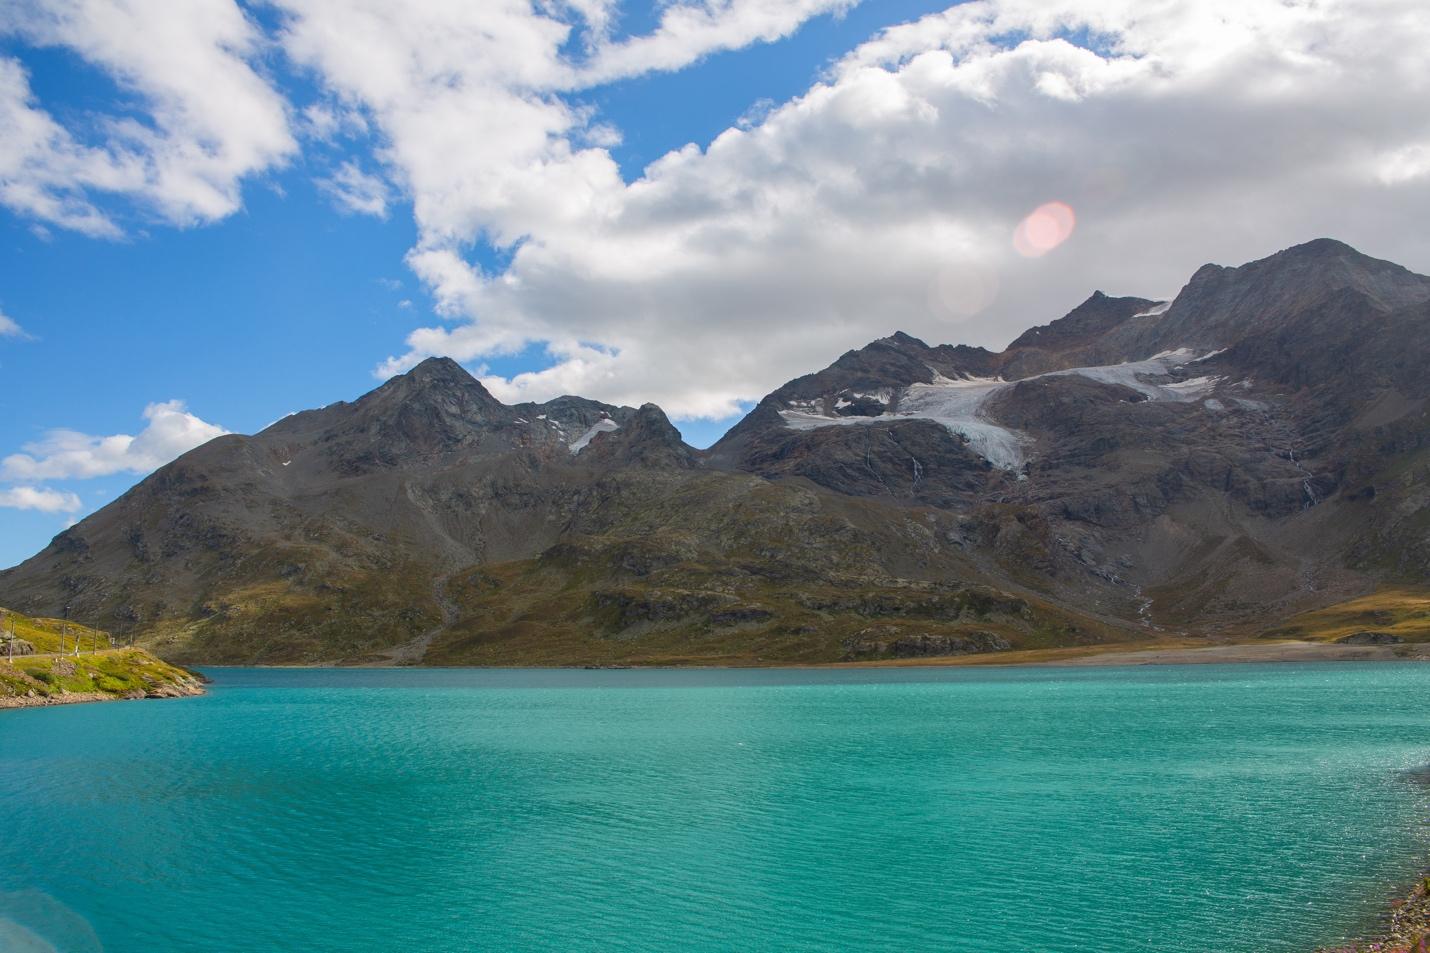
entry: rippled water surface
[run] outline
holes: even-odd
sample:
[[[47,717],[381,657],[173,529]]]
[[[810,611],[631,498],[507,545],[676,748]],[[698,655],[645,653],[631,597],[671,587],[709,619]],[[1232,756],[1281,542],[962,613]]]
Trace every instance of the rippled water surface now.
[[[436,951],[725,950],[1135,951],[1297,953],[1370,924],[1429,853],[1430,792],[1404,774],[1430,761],[1430,665],[1323,664],[1096,669],[756,671],[291,671],[214,669],[211,694],[195,699],[0,712],[0,949],[83,951]]]

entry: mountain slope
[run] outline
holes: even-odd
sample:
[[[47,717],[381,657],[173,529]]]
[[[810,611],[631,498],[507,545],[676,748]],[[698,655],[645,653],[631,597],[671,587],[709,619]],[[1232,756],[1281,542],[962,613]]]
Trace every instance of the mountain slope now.
[[[1170,303],[1095,294],[1063,318],[1025,333],[1000,353],[891,335],[774,391],[707,453],[687,447],[658,407],[614,407],[575,397],[505,407],[454,362],[434,358],[358,400],[294,415],[251,437],[223,436],[164,467],[0,579],[0,597],[25,609],[135,627],[165,655],[183,660],[558,663],[818,661],[981,652],[1181,635],[1244,634],[1389,584],[1415,590],[1430,577],[1427,423],[1430,280],[1324,239],[1237,268],[1203,267]]]
[[[959,508],[984,535],[996,539],[1010,519],[1039,530],[1014,552],[989,551],[1001,570],[1062,603],[1167,626],[1213,628],[1238,624],[1265,613],[1285,614],[1364,590],[1384,578],[1420,584],[1429,576],[1420,483],[1404,475],[1419,466],[1426,433],[1424,363],[1430,280],[1321,239],[1236,269],[1206,266],[1171,303],[1095,296],[1061,320],[1025,333],[1001,354],[929,347],[905,334],[883,339],[771,394],[710,455],[720,465],[774,477],[801,476],[837,492]]]

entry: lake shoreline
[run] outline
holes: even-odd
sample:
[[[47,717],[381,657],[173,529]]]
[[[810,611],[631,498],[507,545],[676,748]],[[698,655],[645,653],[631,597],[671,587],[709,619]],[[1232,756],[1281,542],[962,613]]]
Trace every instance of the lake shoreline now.
[[[953,667],[962,666],[1113,667],[1163,665],[1290,663],[1305,662],[1411,662],[1430,661],[1430,644],[1360,645],[1303,641],[1279,641],[1275,642],[1234,642],[1214,644],[1112,644],[1053,649],[1040,649],[937,658],[890,659],[829,663],[833,667]]]
[[[145,694],[110,694],[102,692],[87,692],[67,693],[45,696],[0,697],[0,710],[11,710],[104,702],[172,699],[202,696],[206,691],[198,684],[190,688],[172,687]]]
[[[555,664],[465,665],[386,665],[363,659],[332,659],[309,662],[265,663],[207,663],[189,660],[181,664],[209,668],[302,669],[359,669],[382,670],[427,669],[633,670],[852,669],[978,667],[1116,667],[1158,665],[1288,663],[1311,662],[1430,662],[1430,643],[1409,643],[1394,645],[1359,645],[1291,640],[1271,642],[1179,642],[1115,643],[1061,648],[1017,650],[948,656],[928,656],[820,662],[746,660],[686,662],[662,659]]]
[[[1430,947],[1430,868],[1426,868],[1409,892],[1392,901],[1388,911],[1384,916],[1384,923],[1365,938],[1348,943],[1318,948],[1314,953],[1418,953]]]

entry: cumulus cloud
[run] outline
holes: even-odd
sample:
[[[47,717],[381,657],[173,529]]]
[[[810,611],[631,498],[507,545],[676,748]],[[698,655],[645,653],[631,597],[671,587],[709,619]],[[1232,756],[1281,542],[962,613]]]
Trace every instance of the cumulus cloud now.
[[[533,94],[497,77],[531,119],[523,146],[468,166],[436,163],[453,152],[413,129],[455,126],[448,110],[480,108],[386,92],[415,111],[378,119],[393,141],[389,157],[409,178],[422,238],[407,260],[454,324],[418,329],[378,373],[398,372],[431,353],[473,361],[545,341],[552,367],[488,383],[502,396],[541,398],[572,390],[609,400],[657,400],[678,416],[719,416],[845,350],[899,327],[930,339],[1000,345],[1026,326],[1058,317],[1094,290],[1155,296],[1171,293],[1205,260],[1236,263],[1324,234],[1421,268],[1430,263],[1427,85],[1420,52],[1430,37],[1430,23],[1413,0],[1329,0],[1311,5],[1262,0],[984,0],[890,29],[852,52],[805,94],[725,132],[708,145],[673,151],[626,184],[606,150],[571,146],[577,121],[556,96]],[[1014,234],[1030,214],[1055,202],[1071,208],[1077,225],[1059,246],[1032,258],[1016,251]],[[504,271],[487,274],[467,260],[466,245],[481,239],[512,252]],[[483,112],[478,124],[512,119],[505,106]]]
[[[82,502],[76,494],[46,488],[29,486],[18,486],[7,488],[0,488],[0,507],[27,510],[33,510],[46,513],[75,513],[83,508]]]
[[[439,241],[468,242],[479,233],[503,242],[517,241],[529,222],[511,217],[507,210],[522,210],[554,222],[575,213],[569,206],[590,190],[580,183],[592,176],[604,178],[601,189],[620,185],[605,152],[573,149],[569,139],[585,127],[588,118],[552,92],[570,82],[574,71],[559,52],[573,30],[569,23],[534,11],[528,0],[489,0],[478,5],[460,0],[437,0],[408,6],[384,0],[278,0],[285,17],[281,40],[291,60],[314,71],[337,102],[360,105],[381,137],[380,159],[400,175],[402,186],[412,194],[415,215],[424,233]]]
[[[978,0],[883,31],[832,65],[805,93],[785,103],[758,103],[714,141],[676,148],[627,182],[612,154],[621,137],[588,101],[592,87],[687,66],[715,52],[788,37],[814,16],[838,16],[856,0],[678,0],[660,5],[660,20],[646,36],[620,37],[617,0],[272,0],[279,27],[267,40],[230,0],[196,0],[179,8],[158,0],[27,0],[0,13],[0,30],[75,50],[138,94],[147,122],[112,118],[86,137],[43,109],[17,61],[0,60],[0,203],[36,218],[101,236],[117,229],[95,196],[134,195],[172,222],[209,221],[236,208],[240,180],[292,154],[287,108],[253,66],[270,39],[320,90],[296,121],[307,142],[357,148],[321,186],[346,210],[380,216],[409,201],[419,237],[405,259],[447,320],[417,330],[376,372],[394,374],[435,353],[475,362],[544,345],[550,367],[487,383],[506,399],[537,399],[573,391],[625,404],[656,400],[677,416],[721,417],[794,376],[899,327],[928,339],[1000,345],[1029,325],[1057,317],[1098,288],[1110,293],[1168,295],[1203,261],[1236,263],[1324,234],[1424,270],[1430,263],[1430,88],[1422,52],[1430,35],[1421,0]],[[478,267],[472,248],[493,246],[500,269]],[[1057,209],[1055,241],[1043,241],[1048,209]],[[56,453],[26,452],[36,467]]]
[[[66,48],[104,72],[133,97],[139,111],[87,117],[83,124],[64,125],[36,99],[24,67],[15,58],[0,58],[0,174],[0,202],[19,214],[90,235],[114,238],[123,230],[104,206],[110,197],[123,196],[170,224],[185,226],[216,221],[239,208],[241,180],[283,162],[297,149],[289,128],[286,102],[251,66],[264,45],[261,33],[232,0],[26,0],[16,0],[0,7],[0,33],[34,46]]]
[[[190,414],[181,400],[149,404],[142,413],[147,425],[136,435],[93,436],[70,430],[52,430],[43,439],[23,446],[23,452],[13,454],[0,461],[0,475],[7,479],[30,482],[60,479],[86,479],[124,472],[142,474],[154,470],[190,450],[229,431]]]

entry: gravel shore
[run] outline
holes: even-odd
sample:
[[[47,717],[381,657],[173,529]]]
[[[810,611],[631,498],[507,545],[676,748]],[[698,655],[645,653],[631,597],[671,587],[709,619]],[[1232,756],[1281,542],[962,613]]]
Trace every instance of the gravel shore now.
[[[1426,875],[1406,897],[1393,904],[1385,931],[1371,938],[1347,945],[1322,948],[1316,953],[1430,953],[1430,875]]]

